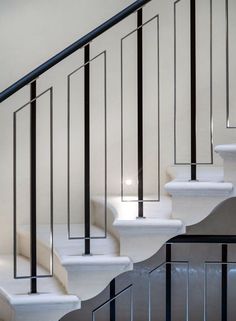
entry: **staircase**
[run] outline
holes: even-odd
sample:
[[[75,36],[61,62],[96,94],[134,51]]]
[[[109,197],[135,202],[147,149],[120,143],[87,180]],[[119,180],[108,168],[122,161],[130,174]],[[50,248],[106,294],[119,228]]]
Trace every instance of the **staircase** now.
[[[13,220],[7,218],[6,230],[2,234],[3,246],[0,251],[0,321],[57,321],[70,312],[81,308],[81,304],[102,292],[113,279],[122,274],[133,270],[135,263],[149,259],[169,240],[185,233],[187,228],[204,220],[224,201],[235,196],[236,184],[236,144],[213,144],[212,87],[212,36],[210,50],[211,57],[210,68],[210,135],[205,139],[211,141],[203,156],[212,160],[203,162],[198,159],[199,141],[197,124],[198,116],[196,98],[197,94],[196,29],[196,1],[192,0],[189,7],[191,44],[189,67],[191,77],[190,100],[187,104],[190,120],[187,128],[190,132],[187,161],[177,162],[178,125],[177,108],[179,100],[177,91],[178,73],[177,5],[180,1],[174,2],[175,52],[175,95],[173,140],[171,147],[175,152],[168,161],[162,161],[162,149],[168,132],[162,133],[162,111],[160,101],[163,90],[160,80],[160,33],[161,13],[152,14],[157,5],[154,0],[138,0],[0,93],[0,101],[5,109],[13,103],[11,114],[13,122],[12,144],[13,154]],[[111,143],[108,147],[108,139],[114,141],[116,137],[108,137],[108,111],[112,101],[109,92],[107,72],[110,56],[109,48],[95,50],[92,43],[113,27],[123,25],[119,40],[121,74],[109,78],[109,82],[121,80],[120,105],[121,109],[120,174],[113,170],[114,178],[108,180],[109,162],[108,152],[109,146],[117,150],[117,145]],[[41,79],[49,71],[71,58],[65,78],[66,132],[67,147],[55,156],[55,117],[58,108],[54,103],[58,89],[49,76],[44,85]],[[135,26],[126,28],[125,20],[135,17]],[[79,65],[74,55],[80,52],[84,61]],[[108,189],[113,182],[119,189],[117,193]],[[212,1],[210,11],[210,30],[212,33]],[[60,166],[60,156],[66,159],[66,166]],[[150,43],[156,47],[150,49]],[[131,46],[126,42],[131,39]],[[173,121],[173,110],[170,117]],[[58,193],[55,199],[55,189]],[[64,201],[66,193],[66,206]]]

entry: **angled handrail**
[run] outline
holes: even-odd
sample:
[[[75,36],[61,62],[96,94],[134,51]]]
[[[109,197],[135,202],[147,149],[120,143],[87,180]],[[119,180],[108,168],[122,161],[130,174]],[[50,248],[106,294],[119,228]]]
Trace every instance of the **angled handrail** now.
[[[4,90],[0,94],[0,103],[2,102],[25,86],[30,83],[51,68],[72,54],[79,49],[83,47],[87,44],[112,27],[133,13],[146,4],[152,0],[138,0],[133,3],[108,20],[103,23],[99,26],[72,44],[32,71],[10,86]]]

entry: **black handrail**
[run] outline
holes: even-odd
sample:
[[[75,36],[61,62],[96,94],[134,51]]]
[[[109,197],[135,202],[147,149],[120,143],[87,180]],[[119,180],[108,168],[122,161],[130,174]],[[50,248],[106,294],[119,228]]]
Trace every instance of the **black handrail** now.
[[[133,3],[105,22],[69,46],[35,69],[0,93],[0,103],[2,102],[22,88],[37,78],[51,68],[72,54],[79,49],[83,47],[89,43],[103,33],[133,13],[146,4],[152,0],[138,0]]]
[[[168,244],[183,243],[183,244],[188,243],[201,243],[228,244],[236,243],[236,235],[191,235],[185,234],[183,235],[179,235],[169,240],[167,243]]]

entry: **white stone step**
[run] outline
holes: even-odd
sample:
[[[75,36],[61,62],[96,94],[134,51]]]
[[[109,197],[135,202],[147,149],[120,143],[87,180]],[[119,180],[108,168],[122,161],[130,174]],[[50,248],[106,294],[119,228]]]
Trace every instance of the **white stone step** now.
[[[232,196],[234,187],[232,183],[220,182],[203,182],[185,181],[175,180],[164,185],[166,190],[172,196],[173,204],[172,203],[173,208],[172,213],[173,218],[177,218],[182,220],[186,225],[190,225],[195,224],[201,221],[208,216],[215,207],[224,200]]]
[[[226,144],[222,145],[217,145],[215,148],[215,152],[218,153],[219,153],[219,154],[223,159],[226,156],[233,158],[236,160],[236,144]]]
[[[54,272],[57,278],[61,281],[67,292],[79,296],[82,301],[93,297],[104,289],[114,277],[123,272],[131,270],[133,267],[132,261],[128,258],[119,256],[119,245],[117,240],[108,233],[107,238],[91,240],[91,250],[92,256],[83,256],[84,250],[84,240],[68,240],[67,233],[67,228],[66,224],[54,224]],[[50,257],[50,244],[49,239],[50,227],[47,225],[38,225],[37,231],[38,253],[38,260],[45,268],[49,269]],[[29,239],[29,226],[22,226],[18,232],[19,245],[20,253],[28,257],[30,252]],[[104,236],[103,229],[91,225],[91,236]],[[83,224],[72,224],[70,229],[78,231],[78,235],[83,235],[84,228]]]
[[[40,321],[44,320],[51,321],[57,321],[66,314],[76,309],[80,309],[81,303],[77,296],[66,294],[63,288],[55,278],[42,278],[38,280],[38,294],[33,295],[28,294],[30,287],[29,279],[13,279],[13,259],[12,255],[5,255],[0,257],[0,317],[5,321]],[[29,260],[19,255],[17,259],[18,265],[18,271],[19,275],[27,275],[29,270]],[[46,270],[39,266],[38,267],[38,273],[43,274],[49,273]]]
[[[224,181],[224,171],[222,166],[208,165],[199,165],[197,168],[197,177],[199,181],[212,181],[219,182]],[[168,176],[170,180],[174,180],[174,179],[186,181],[190,180],[191,176],[191,166],[187,165],[176,165],[172,166],[168,166],[166,171]]]
[[[127,256],[95,255],[90,256],[63,256],[61,259],[61,263],[67,272],[67,282],[66,287],[68,292],[76,294],[83,300],[88,299],[98,294],[108,285],[110,281],[118,275],[124,272],[129,271],[133,269],[133,264],[131,260]]]
[[[110,196],[107,201],[108,223],[108,227],[111,234],[115,235],[115,237],[119,238],[119,235],[117,234],[117,230],[113,228],[113,223],[115,219],[128,220],[135,220],[138,215],[138,203],[131,201],[136,198],[131,196],[130,195],[129,200],[124,202],[121,200],[121,196]],[[161,200],[158,202],[144,202],[144,209],[145,217],[150,218],[163,219],[167,219],[171,218],[172,206],[172,201],[170,197],[166,196],[161,196]],[[103,215],[104,211],[104,203],[102,199],[98,197],[94,199],[94,217],[97,226],[104,226],[103,220],[104,221]],[[157,197],[150,194],[149,199],[154,199]]]
[[[233,186],[236,187],[236,144],[227,144],[223,145],[219,145],[215,147],[215,152],[219,154],[222,158],[224,162],[224,180],[227,181],[231,182],[235,185]],[[236,194],[236,189],[235,187],[233,196],[235,196]]]
[[[144,202],[144,214],[147,219],[137,219],[138,213],[138,202],[124,202],[123,203],[120,196],[113,196],[108,198],[108,230],[120,240],[120,255],[124,255],[130,257],[135,262],[145,260],[158,251],[159,248],[170,238],[184,232],[184,228],[182,222],[179,220],[171,220],[172,204],[171,196],[161,196],[160,202]],[[102,226],[102,213],[104,212],[102,199],[94,198],[95,220],[96,224]],[[149,195],[148,199],[154,199],[154,195]],[[129,200],[135,199],[134,197],[130,196]]]
[[[231,183],[223,182],[213,182],[191,181],[183,181],[175,180],[171,182],[170,182],[165,185],[166,190],[173,196],[202,196],[206,197],[210,196],[228,196],[232,191],[233,186]]]
[[[122,255],[127,255],[131,257],[134,262],[142,261],[150,257],[156,253],[166,241],[175,236],[184,233],[185,229],[183,224],[181,220],[175,219],[154,219],[156,218],[133,219],[125,220],[117,218],[113,225],[117,229],[120,236],[120,250]]]

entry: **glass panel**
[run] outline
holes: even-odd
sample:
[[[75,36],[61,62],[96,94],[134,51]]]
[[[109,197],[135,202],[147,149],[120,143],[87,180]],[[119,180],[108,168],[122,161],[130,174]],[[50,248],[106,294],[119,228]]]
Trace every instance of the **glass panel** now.
[[[114,299],[113,299],[105,303],[99,308],[93,311],[93,321],[109,321],[113,320],[120,321],[133,321],[133,314],[132,293],[132,286],[118,294]],[[113,317],[115,314],[115,318]]]
[[[204,307],[205,319],[207,321],[220,321],[221,319],[221,292],[222,294],[221,269],[222,267],[220,263],[214,264],[209,263],[205,265],[205,309]]]
[[[236,294],[236,263],[229,263],[228,265],[227,263],[228,269],[228,298],[228,321],[233,321],[235,320],[236,310],[235,300]]]
[[[171,320],[174,321],[184,320],[188,320],[188,263],[172,263],[170,264],[164,264],[160,267],[154,270],[150,275],[150,280],[149,278],[150,286],[150,321],[165,321],[167,312],[171,314]],[[167,271],[167,265],[171,266],[171,288],[169,288],[171,294],[169,298],[171,302],[169,308],[166,303],[166,299],[168,291],[167,284],[168,284],[166,271]]]

